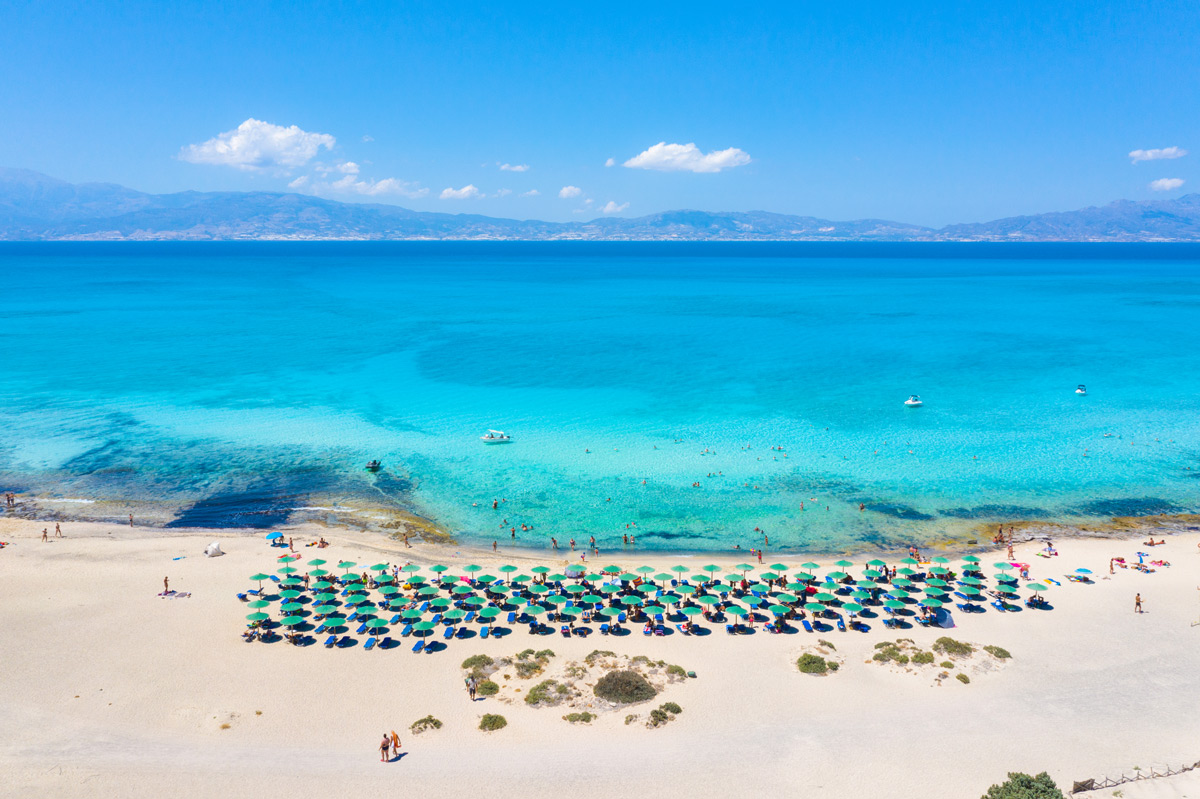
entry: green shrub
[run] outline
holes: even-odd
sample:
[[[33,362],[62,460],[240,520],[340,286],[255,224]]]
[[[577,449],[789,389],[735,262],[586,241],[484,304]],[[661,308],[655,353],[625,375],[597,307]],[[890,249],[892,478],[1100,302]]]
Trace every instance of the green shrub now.
[[[530,705],[556,705],[571,693],[569,687],[553,680],[545,680],[530,689],[525,698],[525,702]]]
[[[481,718],[479,729],[483,731],[493,731],[501,729],[507,725],[507,721],[502,715],[490,714],[486,714]]]
[[[657,727],[666,723],[671,719],[668,713],[661,709],[656,708],[650,711],[649,719],[648,723],[650,727]]]
[[[538,660],[545,661],[550,658],[555,657],[555,653],[552,650],[546,649],[535,652],[533,657]]]
[[[834,672],[838,670],[840,666],[838,662],[831,660],[827,660],[826,665],[830,672]]]
[[[964,684],[969,684],[970,680],[968,676],[964,673],[959,672],[956,676],[956,679]]]
[[[975,650],[971,644],[957,641],[948,637],[941,637],[936,640],[933,648],[936,652],[953,656],[970,656]]]
[[[920,652],[920,651],[913,654],[911,659],[913,663],[922,665],[926,664],[930,664],[934,662],[935,658],[933,652]]]
[[[589,723],[598,717],[595,714],[586,711],[578,713],[570,713],[563,716],[563,719],[571,723]]]
[[[608,657],[616,657],[616,653],[609,650],[594,650],[583,659],[588,666],[592,666],[597,659]]]
[[[597,697],[620,704],[627,704],[652,699],[657,693],[653,686],[639,673],[629,670],[616,670],[607,673],[598,680],[593,690]]]
[[[534,656],[536,650],[530,649],[526,649],[516,655],[518,660],[523,660],[528,659]]]
[[[892,642],[888,641],[883,641],[875,644],[874,647],[876,649],[882,649],[886,647],[896,648],[896,644]]]
[[[628,714],[625,718],[624,724],[627,726],[638,720],[638,714]]]
[[[638,663],[643,663],[648,665],[652,662],[649,657],[643,655],[639,655],[631,658],[631,663],[637,664]]]
[[[565,671],[567,676],[578,679],[583,677],[587,674],[587,670],[583,665],[573,664],[566,667]]]
[[[668,665],[666,672],[668,676],[684,678],[688,675],[686,671],[683,667],[676,665]]]
[[[522,659],[515,662],[515,669],[517,676],[523,679],[527,679],[541,672],[543,668],[539,662],[532,660]]]
[[[476,693],[480,696],[491,696],[495,695],[499,692],[499,688],[498,684],[490,680],[482,680],[477,684]]]
[[[810,653],[804,653],[797,661],[797,667],[802,673],[811,674],[826,674],[828,670],[828,665],[825,659],[818,655]]]
[[[419,734],[430,729],[439,729],[443,726],[442,722],[431,715],[429,715],[412,723],[410,727],[411,731],[415,734]]]
[[[659,707],[661,709],[670,714],[677,715],[682,712],[682,708],[677,703],[671,702],[666,702]]]
[[[827,648],[833,651],[836,651],[836,646],[832,643],[826,640],[822,639],[818,639],[818,644]]]
[[[1043,772],[1035,777],[1026,773],[1008,773],[1008,780],[1000,784],[992,785],[981,799],[1065,799],[1064,795],[1047,773]]]
[[[949,669],[954,667],[954,663],[950,661],[944,661],[940,663],[941,668]]]
[[[470,657],[463,661],[462,665],[462,669],[472,671],[493,665],[494,661],[491,657],[481,654]]]
[[[991,645],[987,645],[982,648],[990,654],[999,659],[1006,659],[1011,658],[1011,654],[1006,650],[998,646]]]

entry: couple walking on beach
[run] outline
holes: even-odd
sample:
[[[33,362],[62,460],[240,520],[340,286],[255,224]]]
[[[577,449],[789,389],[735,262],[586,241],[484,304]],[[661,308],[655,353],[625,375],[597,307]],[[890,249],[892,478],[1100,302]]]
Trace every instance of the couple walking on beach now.
[[[400,740],[394,729],[390,734],[384,733],[380,744],[381,762],[389,762],[399,756]]]

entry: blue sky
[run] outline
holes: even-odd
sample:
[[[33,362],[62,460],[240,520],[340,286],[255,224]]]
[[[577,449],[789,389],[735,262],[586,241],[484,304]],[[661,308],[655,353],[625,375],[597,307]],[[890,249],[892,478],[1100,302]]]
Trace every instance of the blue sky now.
[[[8,1],[0,18],[0,165],[32,168],[72,181],[110,181],[153,192],[186,190],[299,190],[343,200],[395,203],[416,209],[563,220],[684,208],[776,211],[841,219],[877,217],[935,225],[1185,193],[1200,184],[1192,165],[1200,155],[1200,17],[1193,3],[853,3],[722,4],[181,3],[62,4]],[[1133,150],[1160,151],[1134,163]]]

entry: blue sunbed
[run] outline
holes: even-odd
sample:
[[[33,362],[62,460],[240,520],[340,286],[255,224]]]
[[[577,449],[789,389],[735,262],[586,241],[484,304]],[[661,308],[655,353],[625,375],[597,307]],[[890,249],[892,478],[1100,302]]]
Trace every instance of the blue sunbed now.
[[[413,625],[410,623],[405,626],[401,632],[401,636],[406,637],[410,636],[413,630]]]
[[[846,628],[843,619],[839,617],[837,623],[838,628],[841,632],[845,632]]]
[[[381,649],[387,649],[392,647],[394,643],[390,637],[385,637],[380,643],[379,645]]]
[[[487,639],[490,634],[490,626],[485,626],[481,627],[480,634],[480,639]]]
[[[371,637],[365,642],[364,647],[365,650],[370,650],[374,648],[376,644],[377,640],[375,637]]]
[[[337,639],[337,635],[330,635],[326,640],[323,645],[327,648],[332,648],[336,643]]]
[[[471,622],[474,618],[476,614],[474,610],[468,612],[464,619],[465,622]]]
[[[367,628],[365,622],[360,625],[356,631],[356,634],[362,634],[366,632]]]
[[[510,624],[515,623],[517,616],[516,612],[510,612],[507,617],[507,622]]]
[[[605,635],[609,634],[610,630],[610,626],[606,623],[600,625],[599,629],[601,634]]]
[[[802,619],[802,624],[806,632],[810,633],[814,632],[813,627],[807,619]]]
[[[455,630],[454,626],[447,626],[443,635],[444,639],[449,639],[453,637]]]
[[[425,647],[425,643],[424,639],[420,639],[412,648],[412,652],[417,653],[422,652]]]

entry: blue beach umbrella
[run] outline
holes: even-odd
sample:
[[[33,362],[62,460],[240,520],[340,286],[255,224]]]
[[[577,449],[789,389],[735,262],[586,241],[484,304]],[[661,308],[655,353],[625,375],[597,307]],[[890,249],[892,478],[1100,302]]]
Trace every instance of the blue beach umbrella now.
[[[266,535],[266,540],[276,540],[282,538],[283,534],[280,532],[272,532]]]

